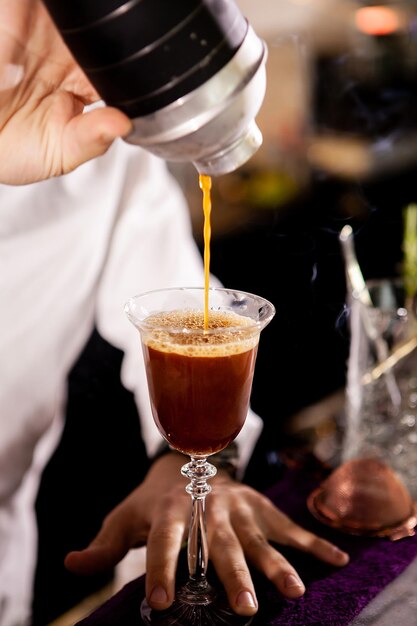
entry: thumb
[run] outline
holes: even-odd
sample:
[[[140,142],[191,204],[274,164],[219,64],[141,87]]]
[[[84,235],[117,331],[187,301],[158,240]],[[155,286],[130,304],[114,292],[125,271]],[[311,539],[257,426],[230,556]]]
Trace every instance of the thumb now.
[[[120,508],[109,515],[106,519],[101,530],[87,548],[79,551],[72,551],[66,557],[64,562],[67,569],[76,574],[89,575],[105,571],[113,568],[126,555],[130,548],[137,547],[142,543],[133,540],[131,528],[131,513],[126,509]]]
[[[82,113],[72,118],[66,125],[63,138],[62,153],[63,172],[67,173],[73,170],[83,163],[105,153],[116,138],[126,136],[132,128],[131,120],[119,110],[109,107],[94,109],[86,113]]]
[[[64,561],[65,567],[74,574],[83,575],[91,575],[112,569],[123,557],[127,551],[121,552],[116,555],[111,546],[96,546],[92,545],[81,551],[75,551],[68,553]]]

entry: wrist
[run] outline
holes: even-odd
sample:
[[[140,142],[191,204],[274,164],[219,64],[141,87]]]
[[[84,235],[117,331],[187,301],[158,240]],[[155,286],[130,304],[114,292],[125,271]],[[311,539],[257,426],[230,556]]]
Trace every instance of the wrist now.
[[[226,474],[233,479],[237,478],[236,477],[238,466],[239,461],[238,448],[236,443],[232,442],[231,444],[219,452],[215,454],[210,456],[208,460],[214,465],[219,472]]]
[[[238,448],[236,443],[232,442],[231,444],[222,450],[212,455],[208,456],[208,461],[214,465],[220,474],[227,475],[235,480],[239,461]],[[163,442],[153,459],[153,464],[167,455],[175,455],[185,463],[189,462],[189,457],[177,451],[165,442]]]

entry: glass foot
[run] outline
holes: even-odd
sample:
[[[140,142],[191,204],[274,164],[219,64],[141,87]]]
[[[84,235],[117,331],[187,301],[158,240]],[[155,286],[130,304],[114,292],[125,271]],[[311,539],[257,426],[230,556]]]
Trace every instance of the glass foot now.
[[[179,595],[170,608],[164,611],[156,611],[150,608],[145,598],[142,603],[141,608],[141,616],[145,624],[161,626],[246,626],[252,622],[253,617],[236,615],[230,607],[225,593],[217,593],[212,601],[194,604],[181,597],[181,590]]]

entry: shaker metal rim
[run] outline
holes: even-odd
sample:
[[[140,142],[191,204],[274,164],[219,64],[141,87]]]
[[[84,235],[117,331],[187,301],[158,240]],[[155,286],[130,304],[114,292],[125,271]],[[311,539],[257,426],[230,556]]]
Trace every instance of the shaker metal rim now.
[[[252,27],[248,24],[248,31],[240,47],[234,56],[225,66],[203,84],[191,92],[172,103],[152,113],[133,119],[133,131],[126,137],[128,141],[130,135],[140,137],[140,145],[144,147],[158,143],[165,143],[177,140],[184,136],[197,131],[218,114],[228,100],[236,95],[236,90],[244,88],[250,81],[266,60],[267,54],[266,44],[256,34]],[[242,71],[246,71],[245,79],[242,85]],[[167,128],[167,117],[171,121]]]

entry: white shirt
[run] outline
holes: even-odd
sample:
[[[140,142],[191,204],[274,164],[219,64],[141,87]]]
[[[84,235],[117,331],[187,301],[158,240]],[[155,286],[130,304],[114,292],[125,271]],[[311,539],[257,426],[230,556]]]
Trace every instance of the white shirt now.
[[[123,307],[128,297],[147,290],[175,286],[201,286],[203,282],[202,261],[192,236],[188,211],[181,192],[162,161],[118,140],[107,154],[60,178],[22,187],[0,186],[0,626],[18,626],[27,623],[31,601],[36,552],[36,525],[34,505],[41,473],[60,437],[65,403],[67,374],[83,348],[95,324],[103,338],[124,352],[121,377],[122,384],[134,394],[141,419],[142,432],[148,453],[153,454],[162,440],[152,419],[138,332],[125,318]],[[243,465],[247,462],[260,429],[260,419],[251,414],[238,440]]]

